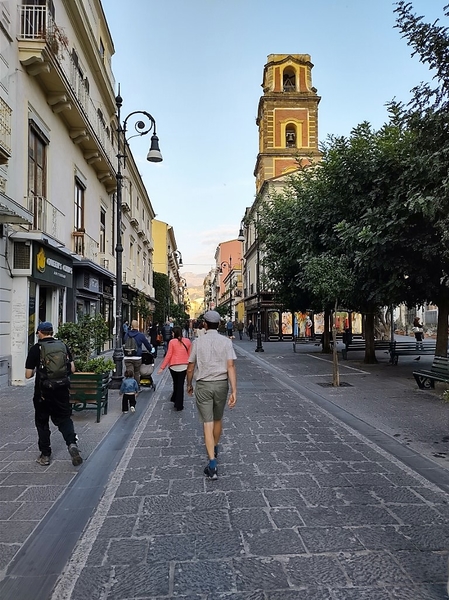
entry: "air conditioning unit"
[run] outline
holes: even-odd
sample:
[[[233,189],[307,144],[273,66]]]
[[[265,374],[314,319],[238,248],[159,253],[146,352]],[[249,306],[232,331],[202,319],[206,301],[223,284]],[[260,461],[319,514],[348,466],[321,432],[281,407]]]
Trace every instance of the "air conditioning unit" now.
[[[27,276],[31,275],[32,265],[32,246],[30,241],[15,241],[13,248],[13,257],[12,274],[18,276],[22,275]]]

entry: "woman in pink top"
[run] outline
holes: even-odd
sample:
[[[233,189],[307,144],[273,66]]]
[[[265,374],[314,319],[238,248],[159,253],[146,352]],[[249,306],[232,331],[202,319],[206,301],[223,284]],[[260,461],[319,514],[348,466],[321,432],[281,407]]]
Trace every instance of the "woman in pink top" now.
[[[184,399],[184,384],[186,376],[186,372],[189,359],[191,344],[190,339],[182,337],[182,329],[176,325],[173,329],[173,338],[169,343],[166,355],[158,371],[159,375],[168,365],[173,381],[173,392],[170,400],[174,403],[174,409],[177,411],[182,411],[184,407],[183,405]]]

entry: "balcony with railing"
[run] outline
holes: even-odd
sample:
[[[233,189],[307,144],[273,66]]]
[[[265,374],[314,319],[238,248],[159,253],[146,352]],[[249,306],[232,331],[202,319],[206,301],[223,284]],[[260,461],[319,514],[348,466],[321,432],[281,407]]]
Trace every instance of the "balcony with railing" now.
[[[30,230],[43,232],[58,241],[63,241],[64,223],[65,215],[57,208],[52,204],[43,196],[30,196],[28,199],[28,210],[33,216],[33,223],[29,227]]]
[[[47,102],[51,105],[54,112],[58,113],[63,111],[70,127],[70,135],[74,142],[83,145],[86,156],[92,156],[92,151],[101,150],[100,162],[96,156],[95,168],[104,173],[114,165],[116,152],[110,138],[110,133],[97,107],[92,100],[89,93],[89,84],[69,49],[69,43],[63,29],[56,24],[47,6],[20,5],[20,30],[18,35],[19,59],[30,75],[40,79],[44,90],[52,90],[47,96]],[[112,99],[113,93],[113,82],[109,80]],[[71,109],[76,106],[76,111]]]
[[[9,159],[11,155],[11,120],[12,110],[1,97],[0,100],[0,164],[5,164]]]
[[[77,230],[72,232],[73,244],[73,250],[76,254],[97,263],[97,259],[99,246],[98,242],[91,237],[82,230]]]

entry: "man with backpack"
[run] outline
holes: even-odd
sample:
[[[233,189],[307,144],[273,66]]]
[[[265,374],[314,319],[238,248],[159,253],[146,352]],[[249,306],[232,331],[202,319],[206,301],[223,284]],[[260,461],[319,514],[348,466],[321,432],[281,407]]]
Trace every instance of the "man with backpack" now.
[[[51,452],[49,418],[57,428],[58,427],[66,443],[74,466],[79,466],[83,461],[76,443],[76,435],[71,417],[72,411],[69,399],[70,373],[76,370],[69,350],[63,342],[53,337],[53,325],[46,321],[39,324],[37,330],[38,342],[30,348],[25,365],[25,377],[29,379],[36,375],[33,401],[35,412],[35,423],[38,434],[38,446],[41,453],[37,460],[39,465],[48,466],[51,461]]]
[[[133,372],[133,376],[136,380],[138,385],[140,385],[140,370],[142,362],[142,344],[151,354],[153,351],[153,347],[144,334],[139,331],[137,319],[131,322],[131,327],[125,335],[124,351],[125,369]]]

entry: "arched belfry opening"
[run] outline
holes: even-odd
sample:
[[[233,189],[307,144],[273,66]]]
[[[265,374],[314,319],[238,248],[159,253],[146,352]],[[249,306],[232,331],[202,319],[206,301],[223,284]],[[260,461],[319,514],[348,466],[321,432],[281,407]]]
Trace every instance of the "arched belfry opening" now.
[[[295,124],[291,124],[291,123],[286,125],[285,134],[285,140],[286,144],[285,144],[287,148],[296,148],[297,146],[297,132]]]
[[[296,92],[296,74],[295,70],[291,67],[286,67],[283,72],[283,92]]]

